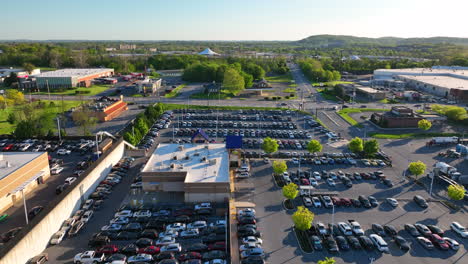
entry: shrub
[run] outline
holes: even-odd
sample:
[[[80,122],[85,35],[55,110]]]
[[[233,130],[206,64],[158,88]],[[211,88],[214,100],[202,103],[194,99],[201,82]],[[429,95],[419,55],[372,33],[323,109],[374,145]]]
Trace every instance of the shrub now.
[[[289,96],[285,96],[285,99],[289,99],[290,97]]]
[[[293,93],[292,93],[288,96],[293,97],[296,95]]]
[[[269,97],[264,97],[265,100],[269,100]]]

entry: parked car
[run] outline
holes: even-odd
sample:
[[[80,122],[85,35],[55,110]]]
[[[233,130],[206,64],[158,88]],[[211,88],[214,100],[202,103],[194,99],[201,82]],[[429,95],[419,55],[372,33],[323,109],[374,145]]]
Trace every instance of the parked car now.
[[[430,240],[424,237],[420,236],[416,238],[419,243],[425,248],[429,250],[433,249],[434,247],[434,246]]]
[[[463,238],[467,238],[468,236],[468,230],[458,222],[453,222],[450,224],[450,228],[456,233]]]
[[[419,205],[419,206],[423,208],[427,208],[428,207],[428,203],[427,203],[426,199],[423,198],[423,197],[419,195],[415,195],[413,199],[415,203]]]

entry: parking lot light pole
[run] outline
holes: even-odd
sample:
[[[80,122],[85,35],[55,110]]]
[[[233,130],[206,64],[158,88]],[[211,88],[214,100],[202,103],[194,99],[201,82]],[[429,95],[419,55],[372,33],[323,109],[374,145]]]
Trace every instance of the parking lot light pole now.
[[[332,203],[332,227],[333,229],[334,221],[335,207],[333,201]],[[333,230],[332,231],[333,233]]]
[[[28,226],[29,222],[27,210],[26,201],[25,199],[24,189],[24,187],[21,191],[22,195],[24,208],[25,214],[26,223]]]

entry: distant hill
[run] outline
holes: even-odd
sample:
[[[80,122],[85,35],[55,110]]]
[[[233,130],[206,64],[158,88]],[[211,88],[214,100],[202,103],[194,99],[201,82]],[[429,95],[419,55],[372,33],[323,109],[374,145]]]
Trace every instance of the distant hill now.
[[[323,47],[342,47],[350,45],[368,45],[391,46],[405,45],[418,44],[439,44],[444,43],[462,45],[468,46],[468,38],[441,37],[419,38],[404,38],[390,37],[372,38],[360,37],[341,35],[314,35],[295,42],[299,44],[304,44],[312,46]]]

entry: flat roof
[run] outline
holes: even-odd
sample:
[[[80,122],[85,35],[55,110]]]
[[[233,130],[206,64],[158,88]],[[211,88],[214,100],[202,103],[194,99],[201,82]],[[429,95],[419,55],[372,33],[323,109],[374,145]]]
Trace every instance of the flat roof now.
[[[374,94],[377,93],[384,93],[384,92],[377,90],[373,88],[368,87],[356,86],[356,89],[366,93]]]
[[[6,177],[13,172],[18,169],[35,159],[45,152],[0,152],[0,180]]]
[[[412,80],[428,84],[435,86],[443,87],[451,89],[457,89],[468,90],[468,80],[447,76],[416,76],[402,75],[398,75],[405,79],[410,80]]]
[[[82,68],[80,69],[62,69],[54,71],[45,72],[38,75],[35,77],[85,77],[91,75],[108,72],[110,71],[114,71],[114,69],[108,68]]]
[[[188,172],[184,183],[217,182],[229,182],[229,163],[228,152],[224,144],[160,144],[155,150],[143,169],[142,172]],[[176,155],[177,160],[173,159]]]

